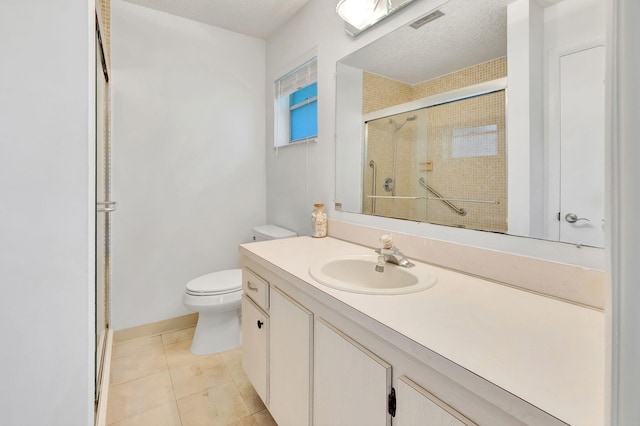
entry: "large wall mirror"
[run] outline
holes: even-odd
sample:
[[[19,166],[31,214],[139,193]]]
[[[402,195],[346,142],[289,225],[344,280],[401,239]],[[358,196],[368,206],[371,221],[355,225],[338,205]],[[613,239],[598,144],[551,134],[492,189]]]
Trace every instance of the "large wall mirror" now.
[[[600,247],[604,244],[604,138],[605,0],[449,0],[436,10],[354,52],[337,63],[336,201],[343,211]]]

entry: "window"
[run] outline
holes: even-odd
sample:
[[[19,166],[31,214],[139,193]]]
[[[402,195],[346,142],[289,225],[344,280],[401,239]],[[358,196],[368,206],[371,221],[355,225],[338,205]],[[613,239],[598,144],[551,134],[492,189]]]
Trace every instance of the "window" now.
[[[317,136],[317,82],[314,83],[295,92],[289,96],[290,124],[290,142],[293,142]]]
[[[496,156],[498,153],[498,129],[496,124],[470,128],[453,129],[452,134],[453,138],[452,149],[452,158],[467,158],[489,156]]]
[[[315,141],[318,134],[317,91],[316,60],[315,58],[282,77],[275,82],[275,147],[285,146],[292,143]]]

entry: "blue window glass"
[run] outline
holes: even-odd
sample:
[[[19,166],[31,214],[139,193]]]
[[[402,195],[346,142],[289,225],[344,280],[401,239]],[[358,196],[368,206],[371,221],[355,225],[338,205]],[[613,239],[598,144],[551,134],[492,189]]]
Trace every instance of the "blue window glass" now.
[[[317,83],[314,83],[293,93],[289,96],[290,114],[290,142],[317,136],[318,131],[317,112]]]

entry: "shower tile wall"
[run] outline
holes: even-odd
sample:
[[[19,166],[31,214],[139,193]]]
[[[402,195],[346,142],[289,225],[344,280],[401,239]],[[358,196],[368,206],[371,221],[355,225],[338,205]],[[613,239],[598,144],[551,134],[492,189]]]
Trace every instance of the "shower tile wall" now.
[[[495,201],[499,204],[485,204],[453,202],[468,211],[464,217],[440,201],[430,200],[376,199],[375,214],[383,216],[498,232],[507,232],[507,183],[505,98],[504,91],[491,94],[392,117],[399,124],[414,112],[418,116],[417,120],[408,122],[397,134],[396,196],[435,197],[417,182],[420,177],[425,177],[428,183],[446,197],[464,199]],[[506,76],[506,58],[500,58],[413,86],[365,72],[363,78],[363,114],[440,93]],[[372,213],[373,201],[366,196],[372,193],[372,170],[368,162],[373,159],[377,166],[376,195],[392,195],[383,189],[384,180],[392,175],[394,124],[385,118],[368,123],[367,156],[365,163],[363,213]],[[474,128],[492,124],[497,126],[497,155],[454,158],[452,154],[453,130]]]
[[[507,58],[503,57],[490,61],[457,71],[447,75],[425,82],[413,86],[412,100],[418,99],[436,94],[445,92],[505,77],[507,76]]]
[[[452,203],[467,210],[467,214],[463,216],[456,213],[442,202],[432,200],[427,202],[427,222],[498,232],[507,232],[507,199],[505,98],[503,91],[457,102],[441,105],[427,110],[427,123],[437,123],[437,126],[427,124],[428,142],[427,157],[433,160],[433,171],[423,171],[428,183],[439,191],[443,196],[461,199],[495,201],[500,204],[468,203],[455,201]],[[496,125],[497,146],[495,155],[453,156],[453,132],[457,129],[472,129],[489,125]]]
[[[365,72],[363,76],[363,114],[403,103],[412,100],[414,96],[413,92],[414,88],[410,85],[383,77],[378,75]]]

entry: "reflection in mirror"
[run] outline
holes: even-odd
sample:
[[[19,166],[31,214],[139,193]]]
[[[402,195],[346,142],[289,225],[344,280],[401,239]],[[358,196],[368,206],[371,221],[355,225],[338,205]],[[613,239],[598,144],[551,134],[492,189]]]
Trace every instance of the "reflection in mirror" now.
[[[498,91],[466,97],[455,101],[444,98],[438,103],[404,113],[378,118],[367,121],[365,128],[366,151],[364,181],[363,213],[496,232],[505,232],[507,228],[507,213],[505,99],[504,87]],[[431,97],[421,100],[428,104]]]
[[[336,200],[344,211],[603,247],[604,139],[604,0],[477,0],[471,6],[467,0],[450,0],[439,8],[439,15],[432,19],[420,19],[385,36],[337,62]]]

